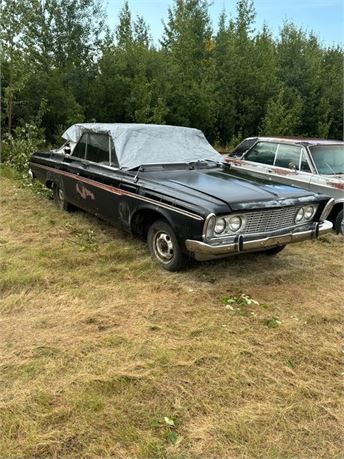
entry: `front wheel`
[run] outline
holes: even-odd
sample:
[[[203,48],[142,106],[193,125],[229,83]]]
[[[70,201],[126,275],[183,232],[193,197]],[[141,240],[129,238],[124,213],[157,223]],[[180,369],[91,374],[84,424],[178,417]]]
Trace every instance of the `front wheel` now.
[[[334,226],[334,228],[337,234],[341,234],[344,235],[344,219],[343,210],[341,210],[338,214],[335,221]]]
[[[173,230],[169,224],[162,220],[158,220],[150,226],[148,231],[147,240],[148,245],[152,258],[163,268],[171,272],[180,270],[185,265],[185,258],[180,247],[180,245]]]

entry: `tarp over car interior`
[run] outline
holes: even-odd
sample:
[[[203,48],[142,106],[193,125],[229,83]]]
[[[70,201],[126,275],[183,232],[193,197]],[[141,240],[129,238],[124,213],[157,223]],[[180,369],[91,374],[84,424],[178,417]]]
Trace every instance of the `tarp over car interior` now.
[[[89,132],[110,135],[114,144],[120,168],[125,169],[131,169],[141,165],[174,163],[195,161],[200,160],[210,160],[218,162],[222,162],[222,157],[209,143],[202,132],[198,129],[175,126],[146,124],[94,123],[84,123],[73,125],[65,131],[62,137],[68,141],[77,142],[84,132]]]

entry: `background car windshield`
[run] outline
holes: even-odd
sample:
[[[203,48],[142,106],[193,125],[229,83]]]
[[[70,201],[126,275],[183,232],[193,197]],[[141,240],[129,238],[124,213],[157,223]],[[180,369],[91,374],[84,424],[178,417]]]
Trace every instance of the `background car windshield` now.
[[[309,147],[315,164],[320,175],[321,174],[327,174],[331,175],[338,174],[344,174],[344,145],[324,145],[320,146]]]

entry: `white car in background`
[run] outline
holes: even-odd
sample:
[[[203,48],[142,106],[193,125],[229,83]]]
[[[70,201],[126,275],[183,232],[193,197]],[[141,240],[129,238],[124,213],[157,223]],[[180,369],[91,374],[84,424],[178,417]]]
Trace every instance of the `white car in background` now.
[[[337,233],[344,233],[343,209],[344,205],[344,141],[330,140],[264,137],[249,137],[239,144],[230,155],[226,156],[225,161],[231,164],[232,168],[254,177],[268,179],[272,181],[293,185],[316,192],[325,194],[335,199],[335,204],[328,218],[332,222]]]

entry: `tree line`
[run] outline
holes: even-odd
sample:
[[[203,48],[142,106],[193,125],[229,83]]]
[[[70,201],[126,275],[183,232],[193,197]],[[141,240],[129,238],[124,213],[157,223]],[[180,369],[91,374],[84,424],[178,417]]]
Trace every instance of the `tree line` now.
[[[30,124],[42,130],[48,143],[57,144],[64,129],[75,122],[135,122],[169,124],[201,128],[211,142],[223,145],[234,144],[244,137],[252,135],[293,135],[343,139],[343,49],[339,46],[324,46],[313,32],[308,32],[290,22],[282,23],[278,37],[274,37],[266,24],[259,30],[255,30],[255,10],[252,0],[237,0],[235,17],[229,17],[222,13],[214,30],[209,15],[209,6],[207,0],[175,0],[169,9],[162,36],[157,46],[151,39],[149,26],[142,16],[133,17],[128,2],[124,2],[114,31],[107,24],[104,3],[100,0],[1,0],[1,125],[3,133],[12,134]]]

